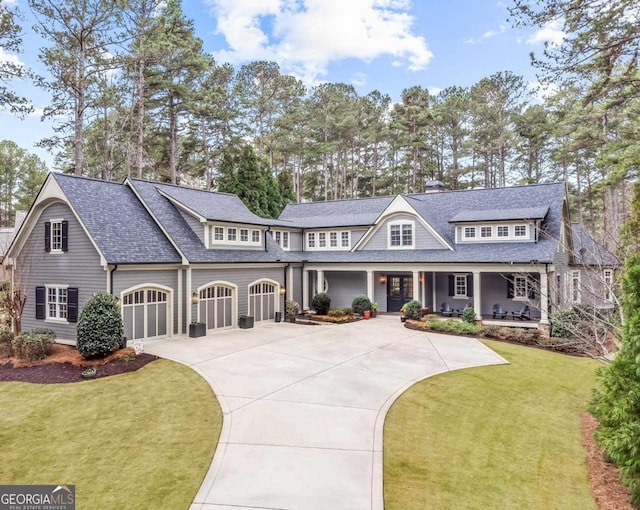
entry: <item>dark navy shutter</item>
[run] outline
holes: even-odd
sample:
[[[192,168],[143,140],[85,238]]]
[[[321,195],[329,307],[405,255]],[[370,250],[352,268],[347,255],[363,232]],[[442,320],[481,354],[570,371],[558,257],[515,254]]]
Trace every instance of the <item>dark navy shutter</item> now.
[[[68,322],[77,322],[78,314],[78,288],[67,288],[67,318]]]
[[[35,318],[38,319],[42,319],[42,320],[46,319],[46,287],[36,287],[35,292],[35,299],[36,303],[35,310]]]
[[[471,274],[472,275],[467,275],[467,296],[469,297],[473,297],[473,275]]]
[[[455,290],[454,275],[449,275],[448,278],[448,295],[450,296],[454,296],[455,294]]]
[[[45,252],[50,252],[51,248],[51,222],[48,221],[44,223],[45,231],[44,235],[44,239],[45,247],[44,245]]]
[[[63,220],[61,225],[62,229],[62,252],[66,252],[68,248],[68,222],[67,220]]]
[[[514,286],[513,281],[511,278],[507,278],[507,298],[513,298],[514,296]]]

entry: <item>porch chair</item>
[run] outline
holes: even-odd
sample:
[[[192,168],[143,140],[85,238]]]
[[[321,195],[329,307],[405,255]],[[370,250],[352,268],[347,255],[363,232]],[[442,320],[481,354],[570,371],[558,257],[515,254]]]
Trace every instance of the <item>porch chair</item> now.
[[[452,317],[454,312],[453,311],[450,307],[449,303],[447,302],[442,302],[440,311],[442,316],[445,317]]]
[[[506,319],[508,312],[503,309],[501,304],[494,304],[493,307],[493,319]]]
[[[520,310],[516,312],[512,312],[513,314],[513,319],[526,320],[531,320],[531,313],[529,305],[524,305]]]

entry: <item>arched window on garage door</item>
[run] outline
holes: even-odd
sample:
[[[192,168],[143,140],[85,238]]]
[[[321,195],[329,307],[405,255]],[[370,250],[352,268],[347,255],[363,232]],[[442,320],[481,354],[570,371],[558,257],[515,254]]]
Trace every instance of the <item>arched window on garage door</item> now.
[[[253,316],[256,322],[268,320],[273,320],[275,317],[275,312],[279,310],[279,284],[271,280],[264,279],[253,283],[249,285],[249,289],[248,296],[249,300],[248,307],[248,314]]]
[[[236,295],[237,291],[235,285],[224,282],[214,282],[199,289],[198,317],[199,321],[206,324],[207,329],[215,329],[229,327],[233,326],[236,314]]]
[[[165,287],[145,284],[140,286],[125,290],[121,294],[124,335],[129,340],[145,339],[165,336],[171,333],[171,289]]]

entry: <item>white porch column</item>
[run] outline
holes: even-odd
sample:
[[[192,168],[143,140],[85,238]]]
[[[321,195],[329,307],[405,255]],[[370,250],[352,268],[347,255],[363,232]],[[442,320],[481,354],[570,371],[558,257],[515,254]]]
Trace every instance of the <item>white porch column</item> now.
[[[422,307],[426,307],[427,306],[426,299],[426,274],[425,272],[421,272],[422,283],[421,284],[421,303]]]
[[[476,319],[480,320],[482,319],[481,308],[481,283],[480,272],[474,270],[473,275],[473,287],[474,305],[474,309],[476,313]]]
[[[317,270],[317,276],[316,293],[320,293],[324,292],[324,271],[320,270]]]
[[[309,271],[305,269],[302,275],[302,292],[303,296],[302,303],[302,310],[309,310]]]
[[[372,302],[376,301],[375,300],[374,291],[374,272],[371,270],[367,270],[367,296],[370,300]]]
[[[420,296],[419,283],[419,277],[420,273],[417,271],[413,271],[413,298],[414,300],[418,300]]]
[[[432,270],[432,308],[431,312],[434,313],[439,310],[437,302],[436,282],[437,282],[436,276],[436,272]]]
[[[290,265],[287,269],[287,279],[286,277],[287,282],[285,300],[289,300],[293,299],[293,284],[294,276],[293,267]]]
[[[548,304],[549,306],[548,297],[549,289],[548,280],[548,276],[546,272],[540,271],[540,303],[541,317],[540,324],[549,324],[548,315]]]

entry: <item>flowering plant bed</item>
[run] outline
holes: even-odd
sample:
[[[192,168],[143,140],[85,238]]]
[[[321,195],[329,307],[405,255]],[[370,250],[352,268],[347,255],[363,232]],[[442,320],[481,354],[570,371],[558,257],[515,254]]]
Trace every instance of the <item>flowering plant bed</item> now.
[[[321,315],[311,315],[310,318],[315,321],[326,322],[337,324],[341,324],[355,322],[363,319],[362,317],[354,314],[352,315],[337,316]]]

